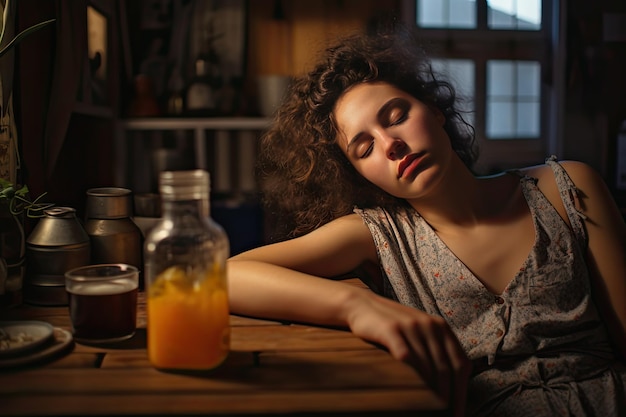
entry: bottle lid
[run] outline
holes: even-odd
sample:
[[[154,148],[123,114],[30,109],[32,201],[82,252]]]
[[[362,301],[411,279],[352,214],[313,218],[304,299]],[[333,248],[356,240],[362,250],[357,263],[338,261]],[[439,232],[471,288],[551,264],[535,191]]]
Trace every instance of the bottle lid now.
[[[76,209],[72,207],[61,207],[57,206],[49,209],[44,210],[44,215],[48,217],[55,218],[68,218],[72,219],[76,217]]]
[[[208,199],[210,191],[210,177],[208,171],[200,170],[180,171],[164,171],[160,173],[159,186],[161,197],[166,200],[187,200]]]

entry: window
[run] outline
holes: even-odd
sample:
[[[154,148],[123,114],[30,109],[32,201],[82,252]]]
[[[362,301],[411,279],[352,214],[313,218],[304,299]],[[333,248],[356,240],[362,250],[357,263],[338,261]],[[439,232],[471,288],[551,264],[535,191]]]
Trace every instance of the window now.
[[[419,27],[430,28],[478,29],[481,15],[480,9],[486,7],[487,17],[486,21],[489,29],[534,30],[541,30],[542,24],[542,0],[417,0],[417,12],[416,21]]]
[[[433,1],[423,0],[417,0],[418,7],[417,20],[418,26],[425,28],[476,28],[476,9],[472,1],[462,0]]]
[[[551,105],[556,94],[551,75],[555,70],[555,40],[553,19],[558,0],[410,0],[409,12],[413,24],[417,25],[422,39],[431,53],[434,68],[449,77],[463,99],[463,109],[471,112],[467,120],[474,125],[481,152],[479,167],[483,172],[541,162],[546,155],[553,152],[557,142],[556,133],[548,128],[558,106]]]
[[[535,138],[540,138],[540,62],[529,61],[488,60],[487,65],[486,78],[487,82],[486,91],[486,137],[494,139],[513,139],[522,137]]]
[[[487,0],[488,12],[488,28],[494,29],[531,30],[541,30],[542,22],[541,14],[542,8],[542,0]],[[470,1],[472,4],[476,1]]]

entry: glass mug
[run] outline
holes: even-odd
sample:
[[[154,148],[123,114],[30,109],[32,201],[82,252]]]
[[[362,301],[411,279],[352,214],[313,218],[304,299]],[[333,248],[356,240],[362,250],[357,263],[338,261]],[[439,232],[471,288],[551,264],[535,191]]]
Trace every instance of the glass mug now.
[[[134,266],[123,264],[99,264],[85,266],[73,269],[65,273],[65,282],[69,303],[69,308],[74,339],[79,342],[96,343],[105,343],[122,341],[130,338],[136,333],[137,299],[139,280],[139,270]]]

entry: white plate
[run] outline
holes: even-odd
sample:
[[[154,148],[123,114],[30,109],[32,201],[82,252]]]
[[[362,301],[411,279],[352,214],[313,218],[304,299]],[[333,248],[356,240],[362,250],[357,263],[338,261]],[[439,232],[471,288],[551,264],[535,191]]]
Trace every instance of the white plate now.
[[[35,349],[45,344],[54,338],[54,330],[53,326],[46,322],[40,321],[0,321],[0,357],[15,356]]]
[[[0,357],[0,371],[3,369],[21,367],[33,365],[41,365],[62,355],[69,352],[74,346],[72,334],[68,331],[60,328],[54,328],[53,336],[50,342],[36,349],[16,356]]]

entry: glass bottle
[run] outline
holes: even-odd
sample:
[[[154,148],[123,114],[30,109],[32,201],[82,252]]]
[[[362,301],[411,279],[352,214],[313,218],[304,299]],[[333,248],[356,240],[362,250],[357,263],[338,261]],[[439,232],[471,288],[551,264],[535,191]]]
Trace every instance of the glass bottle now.
[[[211,63],[205,56],[199,56],[195,63],[195,74],[188,87],[186,99],[187,113],[192,116],[212,116],[215,111],[215,94],[213,86],[211,82],[211,73],[210,75]]]
[[[225,359],[229,351],[230,335],[226,272],[226,261],[229,255],[229,242],[223,228],[210,218],[209,196],[210,192],[209,173],[203,170],[185,171],[164,171],[160,173],[159,186],[162,203],[162,219],[149,233],[144,244],[145,273],[147,298],[147,346],[149,359],[154,368],[167,370],[200,371],[215,368]]]
[[[131,102],[129,110],[129,116],[134,117],[145,117],[160,116],[161,113],[154,89],[154,84],[152,79],[148,76],[144,74],[138,74],[134,80],[134,96]]]
[[[183,113],[184,105],[183,97],[182,93],[184,86],[184,82],[180,74],[178,67],[174,67],[168,81],[168,89],[167,114],[174,116],[179,116]]]

